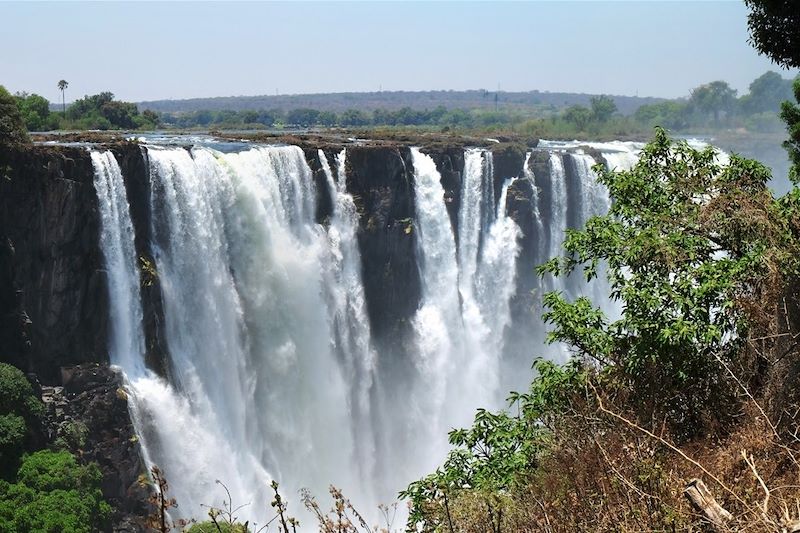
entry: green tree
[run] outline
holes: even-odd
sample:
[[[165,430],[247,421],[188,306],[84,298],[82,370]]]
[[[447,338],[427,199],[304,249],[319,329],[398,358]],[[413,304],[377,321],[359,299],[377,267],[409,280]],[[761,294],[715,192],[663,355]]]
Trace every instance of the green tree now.
[[[659,126],[673,130],[688,128],[687,111],[687,106],[685,102],[669,100],[660,103],[645,105],[639,107],[634,114],[634,119],[641,124],[651,127]]]
[[[745,95],[740,99],[740,103],[742,110],[749,114],[768,112],[775,113],[780,110],[781,103],[792,98],[792,81],[785,79],[779,74],[770,70],[756,79],[749,85],[749,94]]]
[[[751,10],[747,20],[750,31],[750,42],[761,53],[766,55],[774,62],[785,67],[800,67],[800,13],[794,0],[745,0],[746,4]],[[790,178],[797,187],[800,183],[800,75],[793,82],[793,90],[796,103],[785,101],[781,107],[781,117],[787,125],[790,137],[784,144],[792,163]],[[800,200],[800,192],[796,187],[791,195],[796,205]]]
[[[138,126],[145,129],[154,129],[158,127],[160,123],[160,119],[159,114],[149,109],[141,113],[141,121]]]
[[[584,296],[570,303],[559,293],[546,294],[544,319],[554,327],[548,338],[573,346],[578,356],[600,363],[629,394],[641,417],[666,420],[679,438],[689,438],[704,430],[703,418],[710,410],[718,420],[726,421],[736,406],[731,399],[733,390],[725,381],[721,363],[735,357],[749,327],[761,319],[754,310],[771,301],[760,292],[766,291],[765,272],[784,272],[796,257],[796,245],[766,184],[771,174],[762,164],[733,155],[728,166],[717,165],[713,148],[697,151],[684,142],[671,142],[663,129],[657,129],[655,140],[646,146],[637,165],[629,172],[611,172],[597,165],[599,181],[608,187],[613,203],[608,215],[590,219],[583,230],[570,230],[564,243],[565,257],[553,259],[541,267],[539,272],[567,275],[580,266],[589,280],[599,274],[599,266],[606,263],[612,298],[620,302],[623,315],[613,322]]]
[[[796,0],[745,0],[745,4],[751,9],[748,18],[748,25],[750,32],[750,43],[762,54],[766,55],[777,64],[787,68],[800,67],[800,12]]]
[[[462,493],[473,492],[482,498],[494,521],[499,524],[506,504],[505,497],[509,492],[523,485],[537,466],[539,456],[547,450],[549,428],[548,423],[552,416],[561,410],[574,390],[584,388],[585,374],[578,360],[563,366],[540,359],[533,364],[536,375],[527,394],[512,393],[509,399],[509,411],[494,413],[479,408],[471,428],[452,430],[449,435],[449,442],[454,447],[441,467],[434,473],[410,484],[399,496],[409,500],[410,508],[408,523],[409,531],[453,531],[450,506]]]
[[[1,84],[0,87],[0,145],[9,144],[15,144],[28,142],[29,140],[19,108],[15,99]]]
[[[65,94],[66,87],[67,89],[68,87],[68,82],[63,79],[59,81],[57,85],[58,89],[62,92],[62,109],[64,117],[66,118]]]
[[[566,109],[564,113],[564,120],[575,125],[578,130],[583,130],[591,119],[592,117],[592,112],[584,106],[578,105],[573,105]]]
[[[40,131],[49,127],[53,123],[49,119],[50,115],[49,106],[49,101],[37,94],[17,93],[15,96],[21,114],[26,127],[28,131]]]
[[[26,438],[37,424],[44,411],[42,403],[34,393],[33,388],[25,376],[19,369],[4,363],[0,363],[0,476],[7,477],[15,472],[20,458],[25,448]]]
[[[339,118],[339,123],[344,126],[363,126],[369,124],[370,120],[368,116],[362,111],[354,109],[349,109],[344,111]]]
[[[100,486],[102,476],[97,466],[92,464],[81,467],[70,453],[43,450],[26,457],[19,469],[16,483],[0,482],[0,531],[32,532],[89,533],[102,530],[107,526],[111,513],[111,508],[102,498]]]
[[[99,110],[101,115],[108,120],[111,125],[117,128],[131,129],[137,127],[136,119],[138,115],[138,110],[135,104],[127,102],[115,101],[110,101],[101,105]]]
[[[298,108],[290,111],[287,115],[287,121],[289,124],[303,127],[307,127],[316,124],[320,113],[318,110],[307,108]]]
[[[690,98],[690,104],[703,112],[712,114],[715,126],[719,126],[721,114],[730,115],[736,101],[736,90],[731,88],[727,82],[723,81],[716,81],[702,85],[692,90]]]
[[[591,98],[591,104],[592,118],[597,121],[602,123],[607,121],[617,111],[617,107],[613,99],[605,95],[594,97]]]
[[[788,152],[792,166],[790,170],[790,179],[796,186],[800,186],[800,75],[794,80],[793,90],[796,103],[786,101],[782,103],[781,114],[781,119],[786,123],[789,134],[789,138],[784,142],[784,146]],[[793,194],[797,195],[800,194],[796,188]]]

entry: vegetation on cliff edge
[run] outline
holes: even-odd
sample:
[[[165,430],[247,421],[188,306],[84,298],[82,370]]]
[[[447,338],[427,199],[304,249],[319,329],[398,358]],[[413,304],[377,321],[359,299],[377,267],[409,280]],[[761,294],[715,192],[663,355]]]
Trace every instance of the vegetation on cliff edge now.
[[[36,448],[34,436],[41,430],[41,418],[44,413],[44,406],[35,394],[32,386],[20,370],[4,363],[0,363],[0,531],[11,533],[51,533],[89,533],[106,529],[112,510],[103,498],[100,487],[102,474],[96,464],[81,465],[71,453],[65,450],[46,450],[32,451]]]

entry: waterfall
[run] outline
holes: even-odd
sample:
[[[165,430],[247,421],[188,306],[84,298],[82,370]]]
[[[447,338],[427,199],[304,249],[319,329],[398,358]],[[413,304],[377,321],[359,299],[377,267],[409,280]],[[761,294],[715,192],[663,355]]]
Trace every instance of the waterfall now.
[[[464,350],[461,344],[464,335],[459,306],[459,276],[454,235],[444,202],[444,190],[440,181],[440,175],[432,159],[417,149],[412,149],[414,167],[417,241],[422,287],[421,303],[413,322],[417,338],[418,348],[414,361],[419,377],[417,392],[409,397],[415,405],[417,424],[425,429],[425,440],[440,441],[444,410],[448,405],[448,398],[452,396],[450,378],[463,360],[456,359],[464,356]],[[428,426],[421,424],[426,417],[429,421]]]
[[[468,423],[478,406],[499,406],[498,397],[508,392],[500,390],[499,376],[504,332],[510,321],[509,300],[513,292],[516,274],[514,266],[518,249],[519,228],[506,214],[505,205],[509,183],[504,184],[499,204],[494,204],[494,179],[491,153],[481,150],[466,151],[459,212],[458,247],[445,205],[441,177],[432,159],[413,148],[420,270],[422,279],[422,300],[414,322],[418,340],[417,364],[420,376],[419,395],[425,403],[418,408],[429,420],[428,430],[434,432],[430,438],[440,440],[453,425]]]
[[[563,154],[555,151],[550,153],[549,158],[551,177],[551,197],[550,216],[548,221],[549,231],[549,243],[546,260],[561,255],[561,245],[564,239],[567,226],[567,205],[566,174],[563,162]]]
[[[469,425],[477,407],[500,408],[509,389],[503,373],[521,363],[504,361],[505,333],[514,326],[510,302],[516,296],[521,229],[507,212],[506,203],[514,179],[528,179],[534,187],[531,199],[535,230],[546,242],[538,256],[557,256],[569,221],[603,213],[609,206],[607,191],[595,181],[589,154],[551,150],[547,206],[539,193],[545,181],[528,169],[530,152],[518,177],[499,183],[490,150],[465,149],[458,214],[448,217],[442,178],[432,158],[412,148],[415,217],[409,230],[416,241],[421,298],[412,322],[407,360],[386,362],[373,345],[362,279],[362,260],[358,242],[359,214],[348,188],[347,153],[344,149],[331,160],[318,149],[318,184],[302,150],[295,146],[249,146],[227,154],[205,146],[184,147],[148,145],[150,249],[162,297],[168,378],[159,377],[144,366],[145,340],[137,252],[122,172],[111,152],[91,151],[102,226],[100,242],[108,275],[111,321],[109,353],[126,374],[132,415],[147,463],[161,466],[180,505],[174,516],[204,518],[208,506],[220,507],[226,495],[216,480],[226,483],[237,504],[247,504],[239,516],[262,525],[272,514],[268,482],[278,479],[294,513],[301,508],[296,493],[303,486],[322,499],[332,483],[368,513],[380,502],[391,502],[402,487],[439,464],[448,450],[447,433],[451,428]],[[314,221],[318,185],[331,197],[332,210],[325,225]],[[404,396],[386,394],[379,375]],[[383,376],[378,369],[402,367],[402,371]],[[542,344],[538,329],[531,341],[534,350]],[[621,156],[611,155],[605,161],[621,165]],[[565,281],[558,279],[551,288],[565,290]],[[581,213],[568,213],[572,205],[581,205]]]
[[[593,216],[606,214],[610,207],[610,201],[606,187],[597,181],[597,177],[592,168],[596,162],[592,156],[582,153],[574,153],[569,155],[574,163],[578,178],[580,193],[580,199],[581,211],[576,219],[578,221],[578,227],[582,227],[585,222]]]
[[[97,193],[101,224],[100,244],[107,273],[108,285],[115,288],[109,302],[110,312],[110,341],[109,353],[111,362],[124,368],[131,374],[139,376],[144,373],[144,340],[142,332],[142,314],[140,287],[140,278],[134,242],[134,230],[130,215],[126,190],[120,166],[111,152],[91,151],[91,159],[94,171],[94,186]]]
[[[347,191],[346,160],[346,150],[342,149],[336,156],[336,181],[325,153],[320,149],[318,155],[333,203],[333,212],[327,231],[329,247],[329,257],[325,271],[325,287],[328,294],[330,319],[334,334],[331,340],[343,367],[345,382],[349,388],[348,398],[356,459],[355,466],[359,470],[361,483],[368,483],[375,475],[376,445],[371,425],[371,404],[376,358],[372,345],[361,274],[361,259],[357,241],[358,215],[353,197]]]

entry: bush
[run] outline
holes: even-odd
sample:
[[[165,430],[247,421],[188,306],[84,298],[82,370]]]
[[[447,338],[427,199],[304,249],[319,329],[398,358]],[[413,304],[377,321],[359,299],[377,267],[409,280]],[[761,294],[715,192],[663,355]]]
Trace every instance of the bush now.
[[[600,264],[607,264],[612,298],[620,302],[623,316],[612,322],[585,297],[569,303],[558,293],[547,294],[545,319],[555,327],[549,338],[573,346],[577,355],[602,365],[630,395],[642,418],[655,417],[663,420],[684,438],[691,438],[710,429],[709,423],[725,424],[739,411],[732,394],[739,389],[728,381],[725,366],[738,357],[749,329],[770,319],[782,272],[786,270],[796,247],[775,202],[766,186],[771,174],[762,164],[734,156],[724,168],[716,162],[714,149],[694,150],[684,142],[674,143],[658,128],[655,140],[643,150],[639,163],[629,172],[611,172],[598,165],[599,181],[607,186],[614,201],[609,215],[590,219],[583,230],[569,231],[564,246],[567,256],[551,260],[539,270],[565,276],[580,266],[589,279],[597,275]]]
[[[44,407],[40,400],[34,395],[33,387],[22,372],[15,367],[4,363],[0,363],[0,414],[16,413],[26,417],[40,417],[44,411]]]
[[[15,98],[0,84],[0,145],[26,143],[29,139],[18,107]]]
[[[44,407],[40,400],[35,396],[31,384],[20,370],[8,364],[0,363],[0,476],[7,478],[15,472],[24,449],[27,436],[37,425],[44,411]]]
[[[27,432],[25,421],[22,417],[14,414],[0,415],[0,473],[5,477],[17,467],[19,460],[24,450],[25,439]]]
[[[240,524],[230,524],[223,522],[204,521],[193,525],[187,530],[187,533],[248,533],[244,525]]]
[[[73,456],[67,452],[55,452],[43,450],[26,457],[19,469],[17,483],[0,482],[0,531],[34,532],[89,533],[103,529],[107,524],[111,514],[111,508],[102,498],[100,487],[101,475],[97,466],[93,464],[84,466],[78,465]]]

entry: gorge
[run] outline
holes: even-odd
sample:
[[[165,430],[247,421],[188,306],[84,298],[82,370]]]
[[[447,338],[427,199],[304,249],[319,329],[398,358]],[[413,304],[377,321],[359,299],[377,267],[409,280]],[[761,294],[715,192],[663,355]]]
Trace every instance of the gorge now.
[[[179,506],[177,516],[201,518],[225,496],[215,480],[224,482],[252,523],[268,520],[269,480],[276,479],[294,504],[300,487],[320,496],[333,483],[364,510],[393,501],[405,484],[435,467],[447,451],[446,432],[470,422],[476,407],[500,408],[508,391],[528,386],[532,357],[566,358],[559,346],[544,346],[544,327],[539,321],[542,293],[550,289],[605,298],[603,281],[538,279],[533,267],[558,254],[565,230],[609,209],[608,193],[594,181],[593,163],[626,169],[634,163],[640,144],[537,142],[528,146],[507,142],[441,143],[299,138],[276,144],[179,137],[73,146],[61,145],[9,150],[0,162],[0,211],[5,234],[0,242],[0,332],[6,361],[35,374],[45,387],[74,387],[92,363],[117,365],[123,373],[118,386],[137,436],[125,444],[125,459],[98,456],[111,501],[131,500],[138,475],[151,463],[163,468]]]

